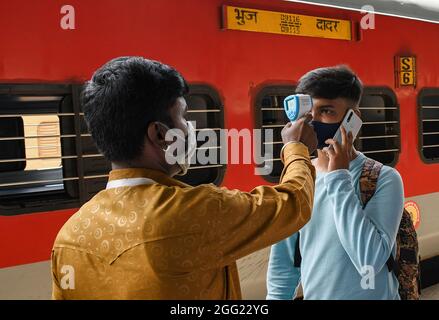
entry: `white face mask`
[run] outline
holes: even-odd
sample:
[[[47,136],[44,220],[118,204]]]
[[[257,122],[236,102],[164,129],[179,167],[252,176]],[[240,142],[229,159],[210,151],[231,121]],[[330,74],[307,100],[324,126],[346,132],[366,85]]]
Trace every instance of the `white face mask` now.
[[[187,130],[188,134],[186,138],[181,129],[169,129],[169,127],[161,123],[164,126],[169,130],[166,133],[165,139],[168,141],[173,141],[176,136],[176,141],[167,146],[167,148],[162,150],[165,152],[165,156],[166,160],[169,164],[173,164],[177,163],[181,170],[177,175],[185,175],[190,167],[190,161],[196,151],[197,144],[196,141],[196,132],[191,122],[187,121]],[[188,139],[187,150],[186,149],[186,139]],[[175,150],[177,154],[175,156]]]

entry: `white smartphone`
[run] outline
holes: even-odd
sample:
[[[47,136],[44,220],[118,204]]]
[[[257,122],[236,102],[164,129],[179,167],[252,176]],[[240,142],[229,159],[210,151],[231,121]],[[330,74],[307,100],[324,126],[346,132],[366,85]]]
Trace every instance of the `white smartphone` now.
[[[342,138],[341,127],[342,125],[345,129],[347,134],[352,131],[353,141],[354,141],[358,134],[361,128],[363,122],[362,121],[360,117],[351,109],[349,109],[344,118],[341,125],[337,131],[333,139],[339,142],[339,144],[342,144]]]

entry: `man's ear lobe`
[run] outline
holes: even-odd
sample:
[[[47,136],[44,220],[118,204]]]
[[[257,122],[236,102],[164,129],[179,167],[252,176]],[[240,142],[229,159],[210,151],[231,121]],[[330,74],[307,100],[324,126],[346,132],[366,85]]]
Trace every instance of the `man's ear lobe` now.
[[[156,122],[152,122],[148,125],[147,132],[147,137],[148,139],[151,143],[160,147],[165,144],[165,137],[166,133],[162,127]]]

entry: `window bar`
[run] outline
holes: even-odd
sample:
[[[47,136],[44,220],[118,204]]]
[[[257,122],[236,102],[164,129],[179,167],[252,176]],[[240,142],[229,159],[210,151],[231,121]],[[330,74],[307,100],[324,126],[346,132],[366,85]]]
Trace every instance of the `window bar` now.
[[[206,113],[208,112],[213,113],[217,113],[221,111],[220,109],[195,109],[193,110],[189,110],[186,112],[191,113]]]
[[[80,109],[80,103],[79,99],[80,93],[79,86],[72,85],[72,98],[74,118],[74,128],[76,137],[75,142],[76,151],[77,157],[77,173],[79,180],[78,179],[79,194],[79,198],[80,206],[86,202],[86,190],[84,176],[84,166],[82,150],[81,128],[80,117],[81,110]]]
[[[76,155],[75,155],[69,155],[71,156],[66,156],[44,157],[26,158],[4,159],[0,159],[0,163],[5,163],[22,162],[28,161],[49,160],[59,160],[78,159],[81,157]],[[97,154],[82,154],[81,158],[92,158],[103,157],[105,156],[99,153]],[[213,146],[209,147],[201,147],[195,149],[197,150],[221,150],[222,146]]]
[[[23,186],[35,184],[40,184],[57,183],[67,181],[73,181],[81,179],[78,177],[67,177],[65,178],[48,180],[44,180],[26,181],[17,182],[7,183],[0,184],[0,188],[3,187],[19,186]],[[108,174],[104,175],[100,175],[84,176],[83,179],[90,179],[107,178]]]
[[[25,116],[41,117],[46,116],[73,116],[76,114],[72,113],[50,113],[42,114],[24,113],[22,114],[2,114],[1,113],[0,118],[8,118],[13,117],[13,118]],[[82,116],[85,114],[83,113],[79,113],[80,116]]]
[[[365,121],[367,122],[363,122],[363,125],[369,125],[386,124],[396,124],[399,122],[397,121],[373,121],[369,122]]]
[[[384,110],[382,111],[391,110],[397,110],[397,107],[359,107],[360,110]]]
[[[401,150],[397,149],[386,149],[384,150],[376,150],[362,151],[363,154],[378,153],[394,152],[398,152]]]
[[[378,136],[363,136],[358,138],[361,140],[375,139],[386,138],[396,138],[399,136],[397,135],[380,135]]]
[[[61,135],[63,134],[59,135],[42,135],[21,137],[2,137],[1,136],[0,141],[7,141],[22,140],[29,139],[48,138],[75,138],[78,136],[75,134],[69,134]],[[82,134],[81,137],[91,137],[91,134]]]
[[[262,128],[281,128],[285,127],[286,124],[276,124],[272,125],[262,125]]]
[[[24,181],[16,182],[4,183],[0,184],[0,188],[3,187],[19,186],[23,186],[35,184],[40,184],[57,183],[67,181],[74,181],[82,179],[78,177],[64,177],[66,178],[47,180]],[[226,166],[223,164],[212,164],[210,165],[193,166],[189,167],[189,170],[194,170],[210,168],[218,168]],[[82,178],[83,180],[89,179],[93,179],[108,178],[109,174],[104,174],[102,175],[97,175],[83,176]]]
[[[80,158],[76,155],[71,155],[73,156],[63,156],[47,157],[27,158],[6,159],[0,159],[0,163],[4,163],[21,162],[39,160],[55,160],[76,159]],[[101,154],[84,154],[83,153],[82,158],[84,158],[103,157],[103,155]]]

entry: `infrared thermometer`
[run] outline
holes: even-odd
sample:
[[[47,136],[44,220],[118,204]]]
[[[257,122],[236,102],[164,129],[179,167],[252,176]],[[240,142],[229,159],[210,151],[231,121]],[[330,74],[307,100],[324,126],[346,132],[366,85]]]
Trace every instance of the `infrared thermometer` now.
[[[303,94],[298,94],[294,95],[290,95],[284,99],[284,110],[289,120],[292,122],[296,121],[309,111],[311,111],[313,105],[311,96]]]

